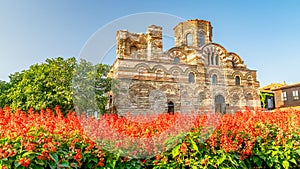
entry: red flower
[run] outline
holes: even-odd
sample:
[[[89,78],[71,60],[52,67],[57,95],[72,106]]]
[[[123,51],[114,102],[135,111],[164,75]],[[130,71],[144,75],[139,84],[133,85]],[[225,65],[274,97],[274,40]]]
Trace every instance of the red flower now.
[[[6,166],[0,165],[0,168],[4,169],[8,169]]]
[[[104,161],[103,157],[102,159],[101,157],[97,165],[101,167],[105,166]]]
[[[208,161],[207,157],[206,159],[203,159],[202,161],[202,165],[206,165]]]
[[[31,151],[35,149],[35,145],[32,143],[28,143],[25,145],[25,149],[28,151]]]
[[[54,146],[52,146],[51,149],[52,152],[56,152],[56,147]]]
[[[82,158],[81,151],[80,149],[76,149],[77,154],[74,156],[74,159],[78,161]]]
[[[160,160],[160,155],[157,155],[155,156],[156,160]]]
[[[28,159],[25,157],[22,158],[18,160],[19,164],[25,167],[28,167],[30,163],[30,159]]]
[[[180,151],[184,154],[186,154],[188,150],[188,148],[186,142],[183,142],[180,148]]]

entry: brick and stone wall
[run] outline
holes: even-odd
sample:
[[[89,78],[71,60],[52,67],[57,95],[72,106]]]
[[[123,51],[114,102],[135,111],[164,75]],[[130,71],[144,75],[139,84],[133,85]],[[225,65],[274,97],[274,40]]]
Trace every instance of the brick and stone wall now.
[[[116,88],[118,88],[117,92],[109,92],[112,96],[112,104],[107,107],[122,114],[129,111],[138,113],[158,111],[168,112],[168,103],[174,103],[174,111],[180,111],[184,112],[193,111],[216,111],[219,106],[223,111],[231,112],[246,106],[259,108],[260,104],[258,91],[259,83],[256,78],[256,71],[248,69],[239,55],[232,52],[228,52],[223,46],[212,42],[212,29],[210,22],[201,20],[190,20],[178,24],[174,29],[175,47],[163,52],[162,49],[162,27],[153,25],[149,26],[145,34],[141,33],[133,33],[121,30],[117,32],[116,60],[112,66],[108,76],[117,79]],[[192,40],[192,46],[187,45],[185,36],[189,33]],[[204,44],[200,45],[201,38],[204,38]],[[204,36],[199,38],[201,32]]]

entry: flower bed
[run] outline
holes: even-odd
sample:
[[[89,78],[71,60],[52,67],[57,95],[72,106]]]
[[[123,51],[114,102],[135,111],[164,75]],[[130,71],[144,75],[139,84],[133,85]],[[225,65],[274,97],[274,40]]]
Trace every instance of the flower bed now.
[[[190,114],[186,115],[178,113],[174,115],[161,114],[154,119],[150,115],[136,116],[131,118],[114,115],[105,115],[97,119],[90,117],[86,118],[70,112],[65,118],[57,107],[54,113],[48,109],[37,113],[30,110],[26,112],[17,111],[13,112],[8,108],[0,109],[0,168],[300,168],[300,112],[293,110],[267,112],[248,110],[222,116],[218,114]],[[120,138],[128,140],[120,142],[115,141]],[[153,138],[160,138],[154,142]],[[175,141],[169,146],[171,140]],[[147,142],[141,142],[146,138]],[[118,137],[114,137],[116,132]],[[113,147],[114,151],[109,148]],[[114,150],[122,150],[120,152]]]

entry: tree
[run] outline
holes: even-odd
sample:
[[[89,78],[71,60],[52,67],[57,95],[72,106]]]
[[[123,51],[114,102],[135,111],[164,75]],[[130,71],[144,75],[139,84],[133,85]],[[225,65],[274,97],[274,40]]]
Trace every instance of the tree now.
[[[79,64],[77,64],[74,70],[73,79],[73,93],[74,91],[73,97],[75,108],[77,112],[84,112],[90,114],[97,112],[98,113],[104,114],[106,110],[105,109],[108,99],[107,92],[111,90],[111,84],[112,80],[106,77],[110,69],[109,65],[103,64],[99,64],[95,65],[85,60],[80,60]]]
[[[59,57],[52,59],[47,59],[45,63],[32,65],[29,69],[21,72],[18,72],[10,76],[10,82],[8,83],[0,82],[0,96],[1,100],[0,105],[1,107],[5,106],[9,106],[13,109],[19,108],[22,110],[27,110],[30,108],[37,110],[48,107],[53,109],[56,105],[60,106],[62,112],[66,113],[74,110],[74,104],[73,100],[74,92],[72,85],[74,81],[74,73],[76,70],[75,68],[81,67],[81,69],[93,69],[96,67],[103,71],[96,71],[105,75],[109,69],[109,66],[100,64],[94,66],[88,62],[81,60],[78,64],[75,58],[71,58],[65,59]],[[103,98],[97,101],[102,105],[103,99],[105,102],[105,97],[101,96],[96,96],[101,98]],[[104,92],[97,92],[97,94],[104,95]],[[101,75],[97,75],[97,77],[104,77]],[[101,83],[105,84],[107,81],[101,82]],[[109,86],[104,85],[104,88]]]
[[[0,107],[5,107],[6,105],[7,100],[8,102],[7,94],[6,96],[7,91],[10,87],[9,83],[0,80]]]
[[[106,77],[110,69],[110,66],[105,64],[99,64],[95,66],[97,71],[96,76],[96,81],[95,86],[96,88],[95,93],[96,97],[97,105],[103,115],[106,111],[106,108],[105,110],[109,97],[108,95],[107,97],[107,93],[112,90],[112,79]]]

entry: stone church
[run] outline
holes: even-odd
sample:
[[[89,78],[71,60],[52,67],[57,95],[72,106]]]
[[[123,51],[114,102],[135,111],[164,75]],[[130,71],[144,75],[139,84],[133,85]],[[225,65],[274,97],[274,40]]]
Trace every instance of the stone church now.
[[[195,19],[179,23],[174,29],[175,46],[164,52],[162,40],[162,27],[154,25],[148,27],[146,33],[133,33],[126,30],[118,30],[116,37],[116,59],[111,67],[108,77],[115,79],[115,83],[109,95],[109,102],[107,106],[108,111],[122,114],[128,112],[134,113],[170,112],[184,112],[197,111],[230,113],[244,108],[244,106],[253,107],[260,107],[259,89],[259,83],[256,78],[256,70],[251,70],[247,68],[241,57],[237,53],[229,52],[222,46],[212,41],[212,27],[209,21]]]

